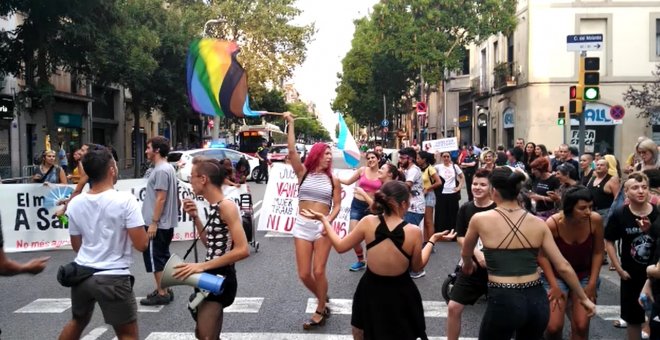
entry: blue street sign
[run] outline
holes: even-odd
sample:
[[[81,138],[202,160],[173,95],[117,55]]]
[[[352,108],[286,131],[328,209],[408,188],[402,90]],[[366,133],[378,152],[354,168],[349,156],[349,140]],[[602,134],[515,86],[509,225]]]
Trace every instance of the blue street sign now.
[[[389,121],[386,119],[385,119],[381,121],[381,126],[384,127],[388,127],[389,125]]]
[[[603,41],[603,34],[585,34],[583,35],[568,35],[566,39],[567,45],[567,51],[601,51],[604,44]]]

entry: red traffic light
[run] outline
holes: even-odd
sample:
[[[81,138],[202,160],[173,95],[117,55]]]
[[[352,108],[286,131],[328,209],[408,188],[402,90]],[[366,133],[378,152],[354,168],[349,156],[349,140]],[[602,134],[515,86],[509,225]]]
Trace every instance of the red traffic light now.
[[[571,99],[575,99],[577,96],[577,87],[575,86],[570,86],[569,93],[569,98]]]

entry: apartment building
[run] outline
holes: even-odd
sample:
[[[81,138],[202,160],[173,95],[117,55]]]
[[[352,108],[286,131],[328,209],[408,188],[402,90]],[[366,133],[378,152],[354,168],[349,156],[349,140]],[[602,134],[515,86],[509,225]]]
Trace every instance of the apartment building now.
[[[479,45],[470,46],[469,58],[462,72],[452,74],[443,91],[435,92],[430,102],[430,113],[439,113],[428,121],[430,137],[457,136],[461,142],[480,144],[512,146],[516,138],[543,144],[552,149],[564,141],[563,127],[557,124],[557,113],[562,105],[568,112],[569,87],[577,82],[579,52],[567,52],[567,36],[577,34],[602,34],[604,43],[601,51],[588,52],[588,56],[600,57],[600,81],[601,97],[599,101],[587,104],[585,111],[587,149],[599,152],[613,152],[619,156],[630,154],[638,135],[660,136],[660,120],[637,118],[638,109],[626,106],[622,95],[629,87],[656,80],[651,74],[660,60],[660,1],[586,0],[520,0],[517,9],[518,25],[512,34],[491,36]],[[621,120],[611,119],[610,110],[615,104],[625,107],[625,117]],[[577,120],[573,120],[572,128],[577,130]]]

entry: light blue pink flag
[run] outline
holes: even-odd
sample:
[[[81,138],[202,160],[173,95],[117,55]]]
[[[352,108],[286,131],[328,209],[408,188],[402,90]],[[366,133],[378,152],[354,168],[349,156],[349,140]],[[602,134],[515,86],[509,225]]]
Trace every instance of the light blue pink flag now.
[[[360,152],[355,140],[352,135],[342,115],[338,113],[339,119],[339,124],[338,147],[343,153],[345,161],[349,166],[354,168],[358,166],[360,161]]]

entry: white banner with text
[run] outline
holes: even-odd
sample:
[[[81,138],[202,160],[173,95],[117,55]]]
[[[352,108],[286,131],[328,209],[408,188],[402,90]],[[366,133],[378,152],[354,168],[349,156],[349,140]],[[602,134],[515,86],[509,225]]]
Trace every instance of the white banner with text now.
[[[68,231],[54,215],[59,206],[59,202],[69,196],[73,190],[73,186],[59,185],[27,184],[8,184],[2,186],[2,197],[7,200],[0,207],[0,219],[4,240],[4,252],[16,252],[61,249],[70,249],[70,240]],[[141,204],[145,196],[147,179],[131,179],[127,180],[119,180],[115,186],[116,191],[130,191]],[[192,222],[189,216],[180,209],[178,226],[174,229],[174,241],[193,239],[193,231]],[[189,183],[179,181],[178,199],[194,198],[203,217],[208,217],[209,211],[209,204],[201,197],[195,197]],[[235,187],[227,187],[223,189],[225,195],[240,204],[242,194],[250,194],[247,185],[243,185],[239,188]]]
[[[298,212],[298,179],[291,166],[279,163],[275,163],[270,170],[269,175],[269,179],[259,216],[258,230],[263,231],[272,231],[281,233],[292,234]],[[341,209],[337,217],[332,224],[336,233],[342,238],[348,234],[350,218],[350,209],[353,197],[354,184],[347,186],[341,185]],[[346,179],[352,176],[354,170],[346,169],[336,170],[332,173],[339,178]]]

